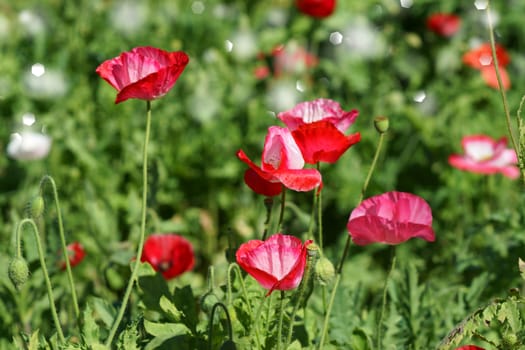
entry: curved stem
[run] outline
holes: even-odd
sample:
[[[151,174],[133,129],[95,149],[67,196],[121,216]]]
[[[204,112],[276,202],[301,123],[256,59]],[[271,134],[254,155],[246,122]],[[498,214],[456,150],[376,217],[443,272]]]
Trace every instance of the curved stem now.
[[[76,291],[67,247],[65,237],[62,218],[57,188],[56,184],[53,178],[49,175],[45,175],[42,179],[40,185],[41,191],[43,191],[44,186],[47,181],[51,186],[57,214],[58,225],[59,229],[59,233],[62,251],[64,257],[68,279],[69,286],[71,291],[71,296],[73,301],[74,313],[78,323],[79,321],[80,313]]]
[[[108,337],[105,343],[106,347],[110,347],[117,330],[122,319],[130,297],[137,276],[143,249],[145,238],[147,204],[147,197],[148,191],[147,187],[148,181],[148,159],[147,155],[151,124],[151,101],[147,101],[147,111],[146,126],[143,150],[143,178],[142,209],[139,243],[137,248],[136,261],[133,267],[132,273],[130,278],[119,310]]]
[[[376,330],[377,349],[382,349],[382,327],[383,319],[386,307],[386,303],[387,291],[388,283],[395,268],[396,263],[395,246],[392,246],[392,260],[390,269],[385,281],[383,290],[382,301],[382,305],[379,319]]]
[[[489,33],[493,64],[495,71],[498,83],[498,89],[500,93],[502,99],[506,120],[507,127],[508,131],[513,147],[518,155],[519,149],[513,131],[511,123],[511,118],[506,95],[505,90],[503,86],[501,77],[500,73],[499,64],[497,59],[494,34],[492,22],[492,19],[490,15],[490,1],[487,1],[486,14],[487,14]]]
[[[20,222],[16,232],[17,257],[21,257],[21,237],[22,228],[25,224],[29,224],[32,228],[37,246],[40,262],[44,276],[51,312],[53,320],[55,324],[60,342],[64,344],[65,340],[64,336],[59,320],[54,301],[54,298],[51,284],[45,261],[45,256],[42,248],[41,241],[39,235],[38,229],[33,219],[25,218]]]
[[[233,334],[230,316],[226,306],[222,303],[218,302],[212,307],[210,319],[210,325],[208,343],[209,341],[209,348],[212,349],[213,341],[212,343],[213,329],[213,321],[215,313],[215,310],[219,307],[221,307],[225,313],[227,319],[229,340],[233,340]]]
[[[319,344],[319,350],[323,348],[326,335],[328,328],[329,320],[335,297],[341,278],[343,265],[350,248],[351,237],[348,233],[345,245],[338,267],[336,271],[336,277],[326,312],[322,330],[321,337]],[[358,206],[363,199],[367,188],[377,164],[378,158],[383,145],[383,141],[386,133],[381,133],[371,166],[365,179],[358,202],[357,201]]]

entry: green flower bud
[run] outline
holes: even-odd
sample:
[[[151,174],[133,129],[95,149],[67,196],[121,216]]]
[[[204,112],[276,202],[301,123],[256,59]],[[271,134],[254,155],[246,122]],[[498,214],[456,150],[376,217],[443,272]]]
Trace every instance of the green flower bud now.
[[[317,279],[321,285],[325,285],[330,284],[333,279],[335,275],[335,270],[334,266],[331,261],[324,257],[321,257],[317,263],[315,269],[315,271]]]
[[[31,218],[37,218],[43,215],[45,207],[45,203],[43,198],[40,194],[31,201],[30,206],[30,214]]]
[[[382,134],[387,132],[389,128],[389,120],[387,117],[383,116],[379,116],[374,119],[374,126],[379,133]]]
[[[200,298],[200,305],[202,310],[207,313],[211,312],[211,311],[213,307],[216,303],[220,302],[220,300],[216,294],[211,291],[210,291],[206,293]]]
[[[29,276],[29,269],[27,264],[25,260],[21,257],[14,257],[10,262],[8,268],[8,274],[10,279],[14,286],[18,289],[28,280]]]

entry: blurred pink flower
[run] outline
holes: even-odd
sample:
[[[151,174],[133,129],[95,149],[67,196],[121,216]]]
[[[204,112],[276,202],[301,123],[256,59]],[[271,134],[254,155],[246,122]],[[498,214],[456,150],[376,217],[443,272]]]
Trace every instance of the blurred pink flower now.
[[[181,236],[174,234],[151,234],[146,240],[141,258],[141,262],[147,262],[153,267],[155,271],[159,271],[166,280],[174,278],[193,268],[195,261],[192,245],[188,240]]]
[[[104,61],[96,70],[96,73],[105,80],[118,91],[115,103],[119,103],[131,98],[146,100],[153,100],[164,96],[174,85],[188,63],[189,59],[186,53],[182,52],[169,52],[153,47],[137,47],[130,51],[122,53],[119,57]]]
[[[303,169],[305,162],[301,153],[296,143],[288,129],[275,126],[268,128],[268,133],[266,137],[262,157],[262,163],[260,167],[251,161],[245,153],[240,149],[237,153],[237,157],[255,171],[260,178],[273,183],[280,183],[290,189],[297,191],[309,191],[322,185],[321,175],[317,169]]]
[[[459,169],[481,174],[488,174],[501,173],[507,177],[514,179],[519,177],[519,170],[517,166],[517,156],[513,149],[506,148],[507,142],[505,137],[495,140],[488,136],[482,135],[465,136],[462,140],[462,146],[464,151],[463,155],[454,154],[449,157],[449,164]]]
[[[454,14],[442,13],[435,13],[428,17],[427,22],[427,28],[437,34],[444,37],[450,37],[457,33],[460,27],[461,23],[460,17]]]
[[[435,241],[435,235],[432,226],[432,214],[431,209],[427,202],[420,197],[410,193],[392,191],[365,199],[351,214],[347,226],[350,235],[355,244],[360,245],[366,245],[374,243],[382,243],[394,245],[404,242],[412,238],[421,238],[430,242]]]
[[[288,290],[296,288],[300,283],[302,279],[306,263],[306,247],[313,241],[309,240],[303,244],[301,240],[293,236],[277,233],[268,238],[266,241],[256,240],[249,241],[241,245],[237,251],[236,256],[237,263],[249,274],[258,281],[263,288],[268,289],[267,297],[275,290]]]
[[[272,74],[276,78],[278,78],[288,74],[301,74],[310,68],[315,67],[318,63],[318,58],[314,55],[310,53],[303,47],[294,42],[291,42],[285,45],[280,45],[274,48],[270,54],[261,53],[257,56],[260,61],[264,61],[264,64],[256,66],[254,72],[256,79],[262,79],[266,78]]]
[[[358,115],[358,111],[354,110],[347,112],[343,110],[337,102],[327,99],[320,98],[312,101],[304,102],[298,104],[292,109],[278,114],[278,118],[282,120],[292,132],[292,134],[300,149],[306,162],[310,164],[315,164],[321,161],[331,163],[335,163],[346,150],[354,144],[360,141],[360,132],[346,136],[343,132],[354,122]]]

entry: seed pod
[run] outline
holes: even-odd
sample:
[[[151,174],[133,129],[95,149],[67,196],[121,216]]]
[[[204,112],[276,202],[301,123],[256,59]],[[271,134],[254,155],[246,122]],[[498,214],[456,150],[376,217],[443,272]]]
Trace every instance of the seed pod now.
[[[10,279],[14,286],[18,289],[28,280],[29,276],[29,269],[27,264],[25,260],[21,257],[14,257],[10,262],[8,268],[8,274]]]
[[[30,216],[35,219],[43,215],[45,208],[45,203],[43,198],[40,194],[31,201],[30,206]]]
[[[335,270],[334,266],[331,261],[324,257],[321,257],[317,263],[315,269],[316,276],[318,281],[321,285],[325,285],[330,284],[333,279],[335,275]]]
[[[387,117],[383,116],[379,116],[374,119],[374,126],[379,133],[382,134],[387,132],[389,128],[389,120]]]

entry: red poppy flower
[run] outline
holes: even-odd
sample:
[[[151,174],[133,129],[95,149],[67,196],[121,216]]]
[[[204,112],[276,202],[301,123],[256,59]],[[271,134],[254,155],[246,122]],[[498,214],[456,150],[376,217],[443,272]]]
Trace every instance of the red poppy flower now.
[[[333,12],[335,8],[336,4],[336,0],[296,0],[296,5],[299,10],[300,11],[305,14],[317,18],[322,18],[330,16]]]
[[[279,113],[277,117],[292,131],[296,129],[303,124],[312,123],[321,120],[325,120],[335,125],[340,132],[345,132],[354,122],[358,116],[358,110],[345,111],[341,109],[339,103],[329,99],[320,98],[312,101],[302,102],[298,104],[293,108],[287,111]]]
[[[491,44],[486,43],[464,54],[463,58],[463,62],[472,68],[480,70],[482,77],[488,86],[497,89],[499,86],[492,57]],[[500,45],[496,45],[496,56],[504,90],[510,88],[511,83],[507,72],[505,68],[510,62],[510,57],[504,48]]]
[[[288,290],[296,288],[301,282],[306,262],[306,247],[313,241],[307,240],[304,245],[300,239],[293,236],[278,233],[273,235],[265,241],[257,240],[252,240],[241,245],[237,251],[236,256],[237,263],[249,274],[256,279],[263,288],[268,289],[267,297],[275,290]]]
[[[309,191],[322,185],[321,175],[317,169],[303,169],[305,163],[301,152],[288,129],[275,126],[268,128],[268,132],[265,141],[262,158],[262,163],[260,167],[251,161],[245,153],[240,149],[237,153],[237,157],[244,162],[262,179],[268,182],[275,183],[279,183],[290,189],[297,191]]]
[[[78,242],[74,242],[66,246],[66,247],[68,254],[70,266],[73,267],[77,265],[84,259],[85,255],[86,255],[85,250],[82,244]],[[59,264],[59,266],[61,270],[65,270],[66,268],[66,262],[62,260]]]
[[[457,33],[460,27],[461,23],[460,17],[456,15],[452,14],[440,13],[435,13],[430,16],[427,20],[427,25],[428,29],[441,36],[450,37]]]
[[[183,52],[168,52],[157,48],[149,47],[137,47],[128,52],[123,53],[117,57],[103,62],[96,70],[99,75],[118,91],[115,103],[119,103],[131,98],[146,100],[153,100],[162,97],[172,88],[183,71],[189,60],[187,54]]]
[[[515,150],[507,148],[507,141],[505,137],[496,140],[484,135],[465,136],[462,140],[462,147],[464,151],[464,155],[460,155],[454,154],[449,157],[449,164],[456,168],[480,174],[488,174],[501,173],[505,176],[514,179],[519,177],[519,169],[515,164],[518,162]]]
[[[430,207],[426,201],[420,197],[409,193],[392,191],[363,200],[358,207],[352,211],[349,220],[347,224],[347,228],[355,244],[360,245],[367,245],[373,243],[382,243],[394,245],[404,242],[409,239],[417,237],[432,242],[436,239],[432,227],[432,215]]]
[[[473,345],[466,345],[457,348],[454,350],[484,350],[486,349]]]
[[[335,163],[346,150],[354,144],[360,141],[360,132],[346,136],[337,129],[335,125],[325,120],[322,120],[301,125],[291,133],[294,138],[302,153],[306,163],[311,164],[316,164],[319,162]]]
[[[166,280],[176,277],[193,268],[195,260],[192,246],[190,242],[183,237],[175,234],[152,234],[147,239],[145,243],[141,259],[142,262],[148,262],[156,271],[160,271]]]
[[[278,183],[271,182],[266,180],[260,176],[259,176],[257,172],[250,168],[248,168],[245,172],[244,176],[244,180],[247,185],[255,192],[262,195],[270,197],[279,195],[282,191],[282,184],[277,182]]]

